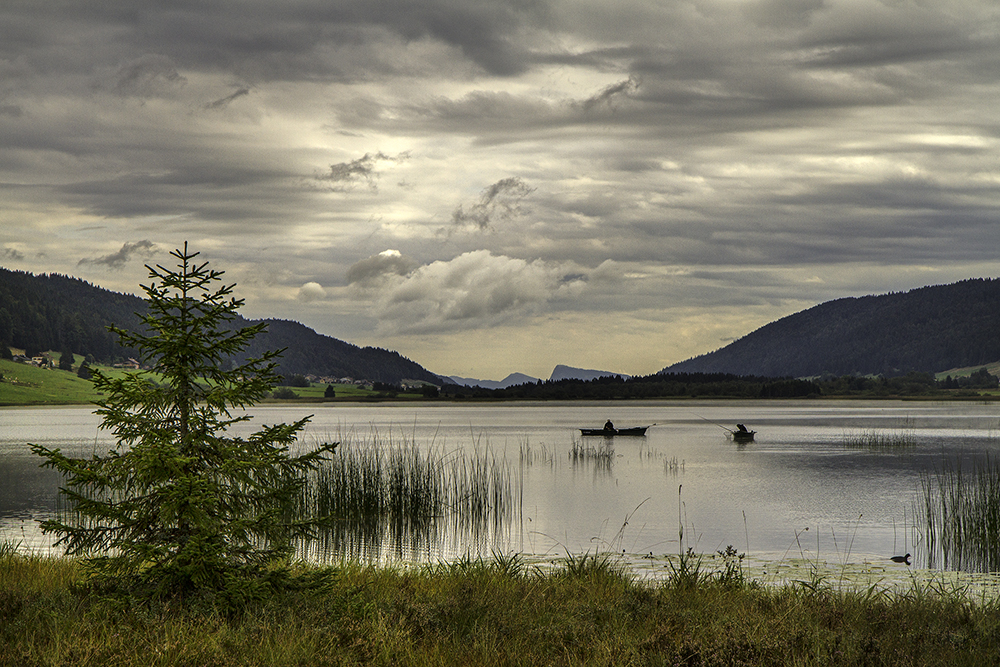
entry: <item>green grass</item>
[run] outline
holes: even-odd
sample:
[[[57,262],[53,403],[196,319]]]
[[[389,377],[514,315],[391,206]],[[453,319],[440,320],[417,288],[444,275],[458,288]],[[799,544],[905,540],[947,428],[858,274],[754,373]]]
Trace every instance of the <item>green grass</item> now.
[[[44,369],[7,360],[0,360],[0,372],[4,376],[0,383],[0,405],[54,405],[87,404],[100,399],[100,394],[94,390],[90,381],[78,377],[75,372],[52,369]]]
[[[95,391],[91,382],[76,375],[76,368],[84,359],[77,354],[73,371],[40,368],[7,360],[0,360],[0,406],[71,405],[84,405],[91,404],[100,399],[101,395]],[[299,399],[268,399],[268,402],[288,402],[298,400],[313,402],[326,401],[374,399],[380,397],[379,393],[354,384],[334,384],[336,397],[332,399],[325,399],[326,384],[314,384],[308,387],[290,387]],[[112,377],[131,371],[95,364],[94,367]],[[396,400],[422,399],[421,394],[407,393],[397,395]],[[58,354],[49,353],[57,360]]]
[[[771,588],[702,571],[699,577],[652,583],[630,577],[610,556],[577,556],[550,570],[538,570],[512,555],[483,561],[471,559],[413,569],[376,568],[347,563],[334,568],[301,572],[326,581],[322,591],[277,593],[234,614],[218,614],[206,600],[197,604],[149,603],[90,592],[73,560],[0,554],[0,665],[200,665],[220,667],[243,665],[620,665],[994,665],[1000,633],[1000,610],[995,603],[918,587],[895,595],[874,591],[840,591],[821,585]]]

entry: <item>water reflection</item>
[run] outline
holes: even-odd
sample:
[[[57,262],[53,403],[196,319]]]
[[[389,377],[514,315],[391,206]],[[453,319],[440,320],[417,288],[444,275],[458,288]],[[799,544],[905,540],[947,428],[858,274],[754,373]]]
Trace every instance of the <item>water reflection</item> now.
[[[521,475],[513,476],[511,462],[486,450],[446,452],[440,449],[422,450],[413,440],[384,440],[377,437],[366,440],[350,437],[309,477],[297,511],[303,517],[328,517],[315,539],[301,544],[302,556],[325,561],[342,557],[373,561],[392,559],[423,560],[459,555],[464,552],[500,551],[510,536],[510,527],[519,510]]]
[[[708,555],[732,544],[759,563],[798,559],[887,563],[890,556],[911,551],[915,567],[999,569],[1000,562],[943,556],[941,537],[930,538],[921,479],[959,460],[967,473],[988,456],[1000,461],[1000,422],[992,405],[960,403],[790,401],[646,402],[606,403],[303,405],[259,406],[249,411],[255,417],[242,427],[249,433],[264,424],[293,421],[314,412],[308,438],[359,432],[388,434],[379,449],[385,463],[392,449],[411,450],[440,463],[439,469],[465,460],[467,481],[475,474],[489,488],[511,488],[500,504],[490,492],[455,497],[481,498],[457,513],[458,499],[435,511],[388,510],[377,523],[361,515],[329,511],[341,521],[304,549],[311,558],[359,557],[368,560],[431,560],[515,552],[535,557],[592,551],[615,541],[627,554],[678,554],[678,515],[683,509],[684,543]],[[37,442],[78,455],[106,452],[111,443],[88,408],[36,410],[0,409],[0,536],[46,550],[51,541],[38,537],[33,520],[54,509],[59,479],[53,471],[41,470],[24,443]],[[596,411],[614,416],[616,423],[654,423],[644,438],[580,438],[578,427],[592,422]],[[758,432],[754,443],[733,443],[708,420],[722,424],[744,423]],[[377,487],[371,481],[359,485],[358,495]],[[495,482],[485,473],[491,469],[501,475]]]

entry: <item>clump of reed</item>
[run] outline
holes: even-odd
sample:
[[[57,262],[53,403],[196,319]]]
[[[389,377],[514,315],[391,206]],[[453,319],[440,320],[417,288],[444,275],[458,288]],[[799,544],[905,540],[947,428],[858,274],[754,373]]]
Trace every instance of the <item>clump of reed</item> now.
[[[843,443],[846,448],[853,449],[862,449],[872,451],[897,451],[916,447],[916,438],[912,428],[901,428],[888,431],[873,429],[866,429],[861,431],[844,434]]]
[[[924,527],[929,553],[929,567],[978,572],[1000,572],[1000,462],[988,457],[973,461],[971,470],[964,469],[960,461],[946,462],[936,472],[923,474],[921,481],[922,490]]]
[[[577,463],[587,461],[593,461],[608,464],[614,459],[615,453],[614,442],[612,438],[603,438],[600,444],[596,445],[588,444],[578,440],[573,441],[569,454],[570,459],[573,463]]]
[[[304,515],[316,515],[330,518],[316,538],[302,545],[305,554],[321,557],[363,557],[378,559],[391,553],[398,557],[411,557],[443,548],[443,544],[477,542],[491,530],[497,530],[510,520],[519,501],[514,492],[514,479],[505,460],[486,451],[446,453],[438,449],[423,451],[411,441],[398,442],[373,434],[367,441],[348,437],[334,453],[308,480],[298,504]]]
[[[683,460],[678,461],[677,457],[672,457],[671,459],[665,460],[664,467],[665,472],[670,475],[677,476],[679,473],[684,471],[685,461]]]

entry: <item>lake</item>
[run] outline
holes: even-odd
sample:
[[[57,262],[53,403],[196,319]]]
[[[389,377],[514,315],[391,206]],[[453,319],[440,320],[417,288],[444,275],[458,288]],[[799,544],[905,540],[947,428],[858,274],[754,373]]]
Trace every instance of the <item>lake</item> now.
[[[921,475],[940,469],[944,462],[986,457],[1000,448],[1000,419],[993,405],[961,402],[827,401],[698,401],[492,403],[360,403],[265,405],[250,410],[253,426],[291,421],[313,414],[304,442],[335,440],[406,444],[445,456],[491,457],[510,470],[515,507],[505,518],[484,531],[465,534],[440,528],[408,543],[383,544],[362,556],[370,559],[427,561],[514,552],[539,558],[606,551],[621,553],[636,563],[680,552],[682,545],[710,555],[731,545],[760,563],[805,560],[883,564],[893,554],[913,553],[919,567],[930,564],[918,514],[922,509]],[[59,478],[42,468],[24,443],[33,442],[74,454],[105,453],[112,442],[89,407],[0,409],[0,537],[40,551],[50,550],[51,537],[41,535],[34,521],[55,511]],[[600,428],[609,417],[619,427],[650,426],[645,437],[581,438],[579,427]],[[911,446],[882,448],[850,447],[850,438],[870,432],[905,434]],[[758,432],[754,443],[734,444],[725,431],[741,422]]]

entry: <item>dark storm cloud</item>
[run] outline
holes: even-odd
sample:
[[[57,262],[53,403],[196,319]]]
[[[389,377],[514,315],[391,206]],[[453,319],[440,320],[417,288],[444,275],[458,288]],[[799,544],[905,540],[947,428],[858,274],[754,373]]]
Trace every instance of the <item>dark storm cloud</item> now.
[[[545,3],[531,0],[415,0],[381,3],[364,0],[308,0],[276,3],[266,0],[244,2],[182,3],[163,9],[142,0],[124,0],[113,3],[82,2],[65,4],[54,17],[50,6],[23,3],[7,12],[6,47],[0,45],[0,53],[37,54],[37,47],[51,43],[56,34],[68,35],[70,44],[77,38],[100,38],[130,49],[166,55],[186,68],[221,68],[265,80],[296,78],[338,80],[351,75],[330,59],[330,47],[356,47],[385,33],[407,42],[430,38],[452,46],[473,62],[492,74],[511,75],[524,71],[530,56],[517,41],[518,31],[545,14]],[[91,53],[100,52],[100,44],[94,44]]]
[[[104,265],[116,269],[122,268],[125,264],[129,262],[133,256],[137,255],[141,257],[152,257],[158,250],[155,244],[147,240],[143,240],[133,243],[127,242],[116,252],[102,257],[81,259],[77,265]]]

